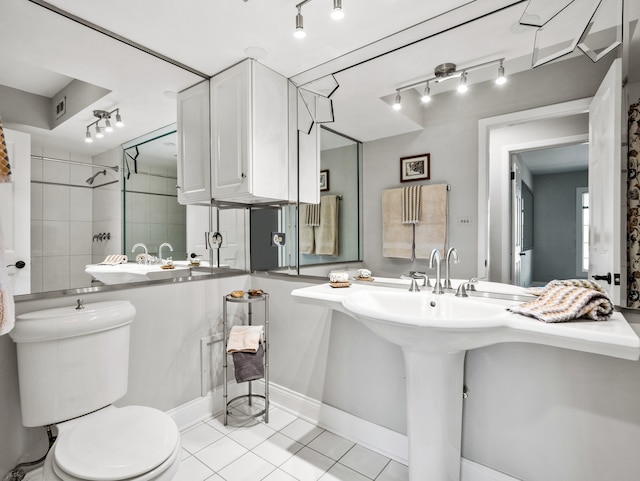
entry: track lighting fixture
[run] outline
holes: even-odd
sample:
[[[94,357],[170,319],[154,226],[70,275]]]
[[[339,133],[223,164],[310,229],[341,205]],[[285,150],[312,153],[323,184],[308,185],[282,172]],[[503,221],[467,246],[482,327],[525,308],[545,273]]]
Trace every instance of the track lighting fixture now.
[[[306,32],[304,30],[303,21],[303,17],[301,11],[301,6],[298,6],[298,12],[296,16],[296,28],[294,32],[294,36],[297,38],[303,38],[306,36]]]
[[[399,91],[398,91],[396,95],[395,100],[392,106],[393,109],[397,111],[401,110],[402,107],[401,102],[401,97]]]
[[[304,0],[296,5],[297,11],[294,35],[297,38],[303,38],[307,35],[304,29],[302,12],[301,10],[302,6],[310,2],[312,0]],[[333,0],[333,9],[331,13],[331,17],[335,20],[339,20],[343,18],[345,14],[342,7],[342,0]]]
[[[89,143],[94,141],[90,130],[91,126],[95,126],[95,138],[103,138],[105,132],[110,133],[114,130],[110,121],[112,114],[116,113],[116,121],[115,123],[116,127],[123,127],[124,125],[118,109],[114,109],[113,111],[95,110],[93,111],[93,115],[98,119],[86,126],[85,142]],[[104,126],[99,125],[101,121],[104,121]]]
[[[426,82],[425,89],[423,94],[421,98],[422,103],[427,103],[431,101],[430,90],[429,82]]]
[[[342,0],[333,0],[333,5],[334,3],[332,14],[331,12],[331,17],[335,20],[340,20],[345,17],[344,16],[344,12],[342,9]]]
[[[424,90],[421,97],[421,102],[427,105],[431,100],[431,88],[432,84],[439,84],[451,79],[459,79],[457,90],[462,93],[468,91],[468,76],[470,72],[484,68],[493,65],[498,64],[498,74],[495,80],[496,84],[501,85],[506,83],[505,71],[503,63],[505,58],[497,59],[466,67],[458,70],[456,64],[450,63],[444,63],[435,67],[433,76],[401,87],[396,89],[396,95],[395,100],[392,106],[395,110],[401,110],[400,99],[400,93],[405,90],[416,89],[424,85]]]
[[[498,69],[498,75],[495,81],[496,85],[502,85],[506,83],[507,81],[503,64],[503,60],[502,62],[501,60]]]
[[[460,81],[459,85],[457,89],[459,93],[464,93],[468,91],[467,79],[467,75],[466,71],[463,71],[460,77]]]

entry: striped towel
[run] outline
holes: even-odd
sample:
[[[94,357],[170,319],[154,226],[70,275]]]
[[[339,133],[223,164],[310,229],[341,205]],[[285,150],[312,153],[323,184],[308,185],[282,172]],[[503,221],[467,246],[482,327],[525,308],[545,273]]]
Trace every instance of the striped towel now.
[[[557,286],[570,286],[581,287],[589,289],[593,289],[603,294],[606,294],[602,287],[597,283],[588,279],[566,279],[562,280],[554,280],[550,281],[543,287],[535,287],[527,289],[527,293],[538,296],[542,294],[549,288]]]
[[[125,255],[117,255],[113,254],[115,255],[109,255],[98,265],[117,265],[121,264],[129,262],[128,261],[128,257]]]
[[[607,295],[594,289],[569,285],[557,285],[549,287],[535,300],[524,304],[506,309],[512,312],[535,318],[548,323],[561,322],[584,318],[596,321],[601,321],[609,319],[613,312],[613,306]]]
[[[421,191],[422,193],[421,185],[414,185],[403,188],[402,197],[402,224],[416,224],[419,222],[421,213]]]
[[[304,225],[312,227],[316,227],[320,225],[320,204],[306,204],[304,214]]]
[[[11,182],[11,170],[7,148],[1,118],[0,119],[0,183],[6,183]]]

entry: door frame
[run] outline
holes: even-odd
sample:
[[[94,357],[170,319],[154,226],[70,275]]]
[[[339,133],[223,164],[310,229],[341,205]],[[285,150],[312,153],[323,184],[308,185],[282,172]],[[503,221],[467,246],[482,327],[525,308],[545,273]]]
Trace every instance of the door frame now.
[[[511,268],[509,260],[510,229],[502,229],[498,243],[492,247],[490,243],[491,227],[490,223],[498,226],[504,225],[509,216],[510,205],[509,198],[509,154],[504,152],[504,148],[500,159],[492,166],[490,161],[491,147],[491,140],[490,135],[492,130],[509,126],[538,120],[551,119],[580,114],[588,113],[592,97],[580,99],[502,115],[480,119],[478,123],[479,132],[478,161],[478,242],[477,271],[479,279],[489,279],[490,275],[498,282],[509,282]],[[495,168],[499,177],[501,209],[490,216],[490,182]],[[504,262],[504,250],[507,254],[507,260]],[[493,257],[490,251],[494,251]]]

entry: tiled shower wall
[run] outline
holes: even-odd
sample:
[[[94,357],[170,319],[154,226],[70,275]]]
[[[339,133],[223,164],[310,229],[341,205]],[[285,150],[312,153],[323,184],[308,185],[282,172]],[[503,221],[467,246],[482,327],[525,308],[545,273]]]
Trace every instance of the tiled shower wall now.
[[[98,198],[98,204],[114,206],[119,211],[119,183],[107,187],[115,186],[118,201],[114,203],[101,201],[102,193],[97,193],[108,188],[98,185],[119,179],[119,174],[108,170],[106,176],[100,175],[91,187],[86,183],[86,179],[96,173],[97,169],[85,166],[47,161],[31,157],[32,180],[31,185],[31,262],[32,293],[39,292],[91,286],[91,277],[84,272],[85,265],[92,263],[94,251],[97,247],[93,241],[93,235],[108,230],[95,230],[102,227],[96,220],[100,218],[95,215],[94,198]],[[47,149],[32,147],[32,155],[89,163],[93,162],[92,157]],[[112,238],[118,248],[113,252],[119,252],[120,244],[118,231],[117,239]],[[107,211],[114,209],[107,207]]]

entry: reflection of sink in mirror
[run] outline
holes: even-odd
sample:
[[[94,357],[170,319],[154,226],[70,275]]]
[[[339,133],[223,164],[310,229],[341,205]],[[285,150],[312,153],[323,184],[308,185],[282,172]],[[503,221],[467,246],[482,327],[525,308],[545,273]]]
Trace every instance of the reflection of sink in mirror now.
[[[112,266],[110,265],[86,265],[85,272],[104,284],[109,285],[127,283],[140,282],[152,280],[189,276],[190,272],[190,267],[177,265],[172,269],[164,269],[159,265],[154,265],[148,266],[129,263]]]

